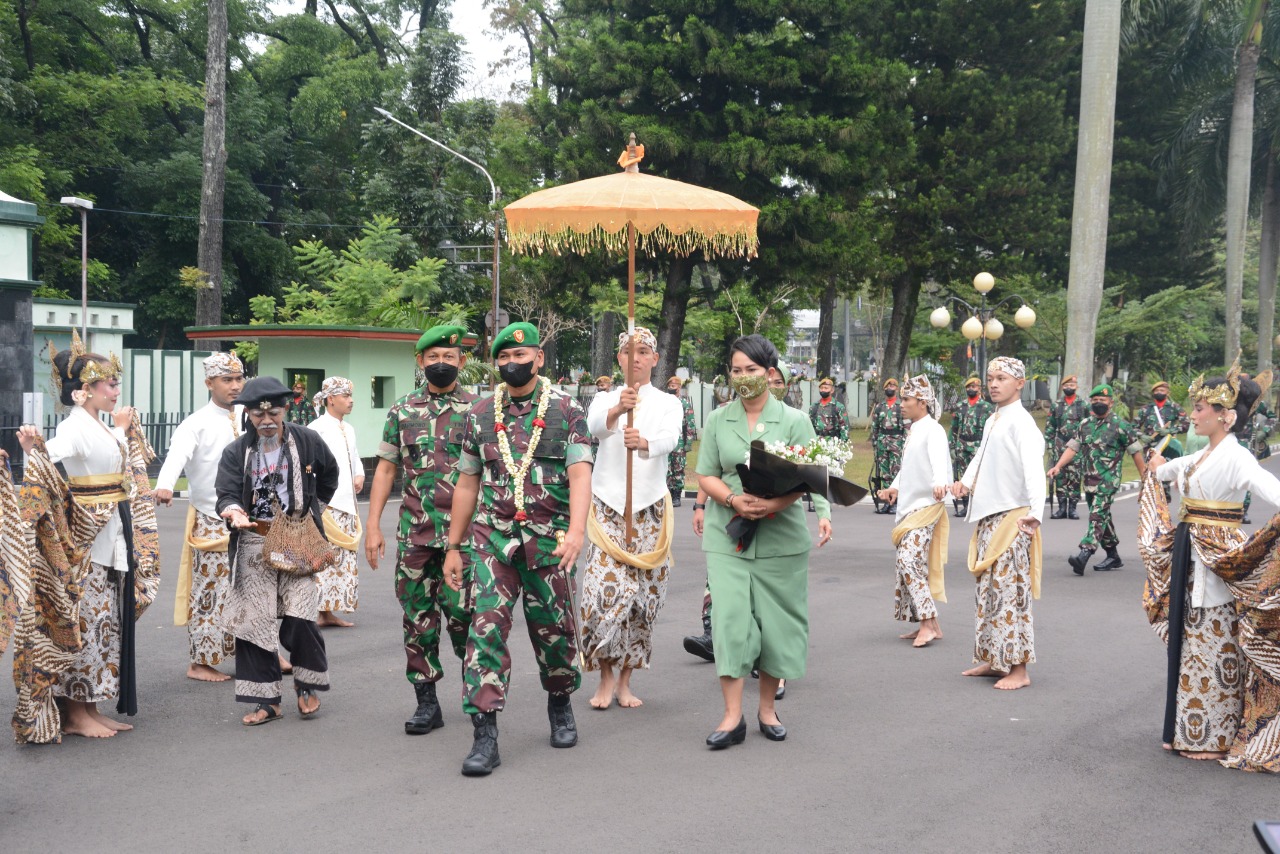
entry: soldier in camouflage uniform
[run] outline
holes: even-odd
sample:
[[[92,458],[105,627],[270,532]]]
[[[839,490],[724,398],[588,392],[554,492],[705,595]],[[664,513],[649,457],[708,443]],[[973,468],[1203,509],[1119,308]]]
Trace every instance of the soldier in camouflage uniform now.
[[[1069,375],[1061,382],[1062,399],[1054,405],[1046,422],[1044,431],[1045,441],[1053,459],[1060,458],[1069,441],[1077,435],[1079,425],[1087,413],[1084,403],[1077,395],[1078,383],[1076,375]],[[1053,482],[1058,506],[1051,515],[1052,519],[1078,519],[1077,506],[1080,493],[1080,467],[1073,462],[1061,468]]]
[[[443,674],[439,653],[442,622],[455,655],[463,659],[471,614],[458,593],[444,584],[443,568],[458,459],[466,415],[477,396],[458,385],[457,374],[467,361],[461,345],[467,331],[461,326],[443,326],[429,328],[416,344],[416,360],[425,377],[424,385],[397,401],[388,412],[371,489],[366,524],[366,559],[375,570],[386,549],[379,523],[398,469],[403,472],[403,496],[397,532],[396,594],[403,611],[403,633],[407,661],[406,676],[416,692],[417,708],[404,725],[407,735],[426,734],[444,724],[435,686]],[[473,556],[469,545],[464,550],[464,577],[469,577]]]
[[[902,416],[900,404],[897,398],[898,381],[891,377],[883,383],[885,399],[874,407],[871,415],[870,438],[873,447],[874,461],[873,488],[886,488],[896,477],[901,464],[902,451],[905,443],[907,426]],[[878,513],[894,515],[896,511],[896,504],[891,505],[885,502],[877,509]]]
[[[1182,446],[1177,437],[1186,433],[1190,426],[1188,416],[1180,406],[1169,398],[1170,385],[1166,382],[1159,381],[1151,386],[1153,402],[1144,406],[1139,411],[1134,426],[1145,449],[1153,450],[1166,436],[1170,436],[1170,442],[1161,454],[1166,458],[1174,458],[1182,454]],[[1171,499],[1169,483],[1162,483],[1166,501]]]
[[[580,686],[572,571],[583,545],[591,493],[592,456],[584,412],[576,400],[557,391],[537,373],[545,362],[537,328],[527,323],[513,323],[495,337],[492,350],[503,380],[492,397],[477,401],[468,414],[459,461],[445,569],[446,583],[458,590],[463,583],[462,545],[470,533],[477,556],[471,583],[474,611],[467,641],[464,668],[464,709],[474,721],[474,744],[461,769],[465,776],[486,776],[499,764],[497,715],[505,706],[511,663],[507,645],[515,600],[524,592],[524,613],[548,703],[552,747],[569,748],[578,742],[570,695]]]
[[[986,421],[995,410],[995,405],[981,396],[982,381],[976,376],[971,376],[965,383],[966,400],[961,402],[952,416],[950,427],[950,447],[954,472],[964,473],[980,446]],[[966,516],[969,497],[955,499],[955,516],[962,517]]]
[[[1112,411],[1112,389],[1106,384],[1093,388],[1090,400],[1091,415],[1083,420],[1058,461],[1047,473],[1053,477],[1078,454],[1082,455],[1081,469],[1086,498],[1090,508],[1089,525],[1078,554],[1067,559],[1076,575],[1081,575],[1099,544],[1105,549],[1108,558],[1094,567],[1096,571],[1109,571],[1124,566],[1117,552],[1118,540],[1111,514],[1112,501],[1120,485],[1123,460],[1126,453],[1132,455],[1140,473],[1144,470],[1141,438],[1135,428]]]
[[[834,399],[835,381],[830,377],[825,377],[819,383],[819,400],[810,405],[809,417],[817,437],[834,437],[844,442],[848,442],[849,432],[847,414],[844,405]]]
[[[682,394],[683,382],[678,376],[671,376],[666,383],[667,391],[677,396],[681,402],[683,413],[681,431],[675,450],[670,453],[668,463],[667,488],[671,493],[673,507],[679,507],[685,486],[685,477],[688,452],[696,438],[696,425],[693,407],[687,396]]]

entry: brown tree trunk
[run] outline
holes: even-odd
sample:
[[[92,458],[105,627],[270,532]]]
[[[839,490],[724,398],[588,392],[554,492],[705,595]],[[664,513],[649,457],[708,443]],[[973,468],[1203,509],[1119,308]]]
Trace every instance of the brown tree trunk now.
[[[659,361],[656,374],[660,382],[673,375],[679,364],[680,349],[691,287],[693,268],[700,257],[700,253],[694,256],[672,258],[666,279],[660,316],[660,328],[658,334],[658,349]]]
[[[202,187],[199,217],[198,266],[207,278],[207,286],[197,289],[196,308],[196,324],[202,326],[219,325],[222,319],[223,267],[223,218],[227,152],[225,147],[227,50],[228,28],[226,0],[208,0],[208,33],[206,63],[204,130],[202,156]]]
[[[613,312],[604,312],[599,319],[596,336],[593,343],[591,367],[592,378],[607,374],[612,374],[615,363],[615,350],[618,331],[617,326],[618,315]]]
[[[879,375],[882,382],[885,378],[902,376],[907,361],[910,339],[919,299],[919,284],[909,271],[893,281],[892,288],[892,309],[882,362],[879,366]]]
[[[832,375],[832,348],[834,316],[836,297],[836,282],[834,277],[827,282],[820,301],[820,314],[815,353],[816,361],[816,374],[819,378]]]
[[[37,4],[36,0],[29,2],[21,0],[15,4],[20,34],[23,45],[23,53],[28,72],[34,72],[35,66],[34,49],[29,24],[29,19],[34,13]]]

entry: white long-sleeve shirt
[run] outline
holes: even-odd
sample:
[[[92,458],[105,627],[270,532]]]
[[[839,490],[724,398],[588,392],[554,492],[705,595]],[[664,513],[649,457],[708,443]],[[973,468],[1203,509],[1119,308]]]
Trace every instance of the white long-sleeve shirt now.
[[[338,463],[339,479],[338,487],[328,505],[334,509],[355,515],[356,507],[353,478],[357,475],[363,476],[363,464],[358,453],[354,428],[326,412],[306,426],[320,434]]]
[[[1234,434],[1228,434],[1215,449],[1204,448],[1191,455],[1170,460],[1157,469],[1156,474],[1161,481],[1175,481],[1183,494],[1195,499],[1235,503],[1242,503],[1246,492],[1252,491],[1255,497],[1280,506],[1280,480],[1262,467],[1248,449],[1240,445]],[[1205,566],[1193,550],[1191,605],[1196,608],[1219,606],[1231,601],[1233,597],[1223,581]],[[1187,482],[1183,475],[1187,468],[1203,459]]]
[[[678,397],[646,384],[639,389],[639,401],[635,409],[635,426],[648,442],[648,450],[635,452],[633,463],[633,510],[648,507],[661,500],[666,491],[668,456],[678,443],[683,417],[683,409]],[[594,496],[618,513],[624,512],[626,497],[626,450],[623,438],[627,415],[622,413],[611,431],[607,426],[609,410],[619,402],[622,388],[596,394],[588,408],[587,423],[589,432],[600,441],[592,474],[592,489]]]
[[[937,486],[950,486],[954,479],[946,430],[932,417],[928,415],[912,423],[907,433],[899,471],[890,487],[898,490],[896,521],[900,521],[911,513],[936,502],[932,490]]]
[[[172,435],[166,457],[157,479],[156,488],[172,491],[182,473],[186,472],[191,503],[197,511],[208,516],[217,516],[215,484],[218,466],[224,449],[240,435],[240,406],[227,411],[211,401],[183,420]]]
[[[46,442],[49,459],[55,463],[61,462],[69,477],[123,473],[123,450],[127,440],[124,431],[117,428],[109,428],[96,417],[80,406],[75,406],[57,428],[54,437]],[[116,508],[107,523],[95,538],[91,548],[91,561],[119,572],[127,572],[127,555],[120,513]]]
[[[998,408],[986,422],[980,447],[960,481],[972,492],[965,521],[976,521],[1023,506],[1029,506],[1029,516],[1038,520],[1042,517],[1047,492],[1043,457],[1045,449],[1044,438],[1033,416],[1016,400]]]

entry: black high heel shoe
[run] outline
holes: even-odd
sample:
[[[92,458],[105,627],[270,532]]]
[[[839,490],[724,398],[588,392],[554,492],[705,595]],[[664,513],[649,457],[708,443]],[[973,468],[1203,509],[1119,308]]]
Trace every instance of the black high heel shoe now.
[[[723,749],[733,745],[740,744],[745,741],[746,733],[745,717],[742,717],[738,725],[729,731],[715,730],[706,738],[706,744],[713,750]]]
[[[773,725],[765,724],[758,716],[758,723],[760,731],[768,739],[772,741],[781,741],[785,740],[787,733],[785,727],[781,725],[780,718],[778,725]]]

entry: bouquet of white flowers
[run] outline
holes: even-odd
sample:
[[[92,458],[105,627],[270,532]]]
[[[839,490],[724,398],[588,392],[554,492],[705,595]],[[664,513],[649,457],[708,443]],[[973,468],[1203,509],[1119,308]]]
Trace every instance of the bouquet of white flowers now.
[[[849,444],[834,437],[817,437],[805,445],[787,445],[781,442],[764,442],[764,449],[775,456],[800,464],[813,464],[825,466],[830,474],[837,477],[843,477],[846,464],[852,459],[853,453]]]

